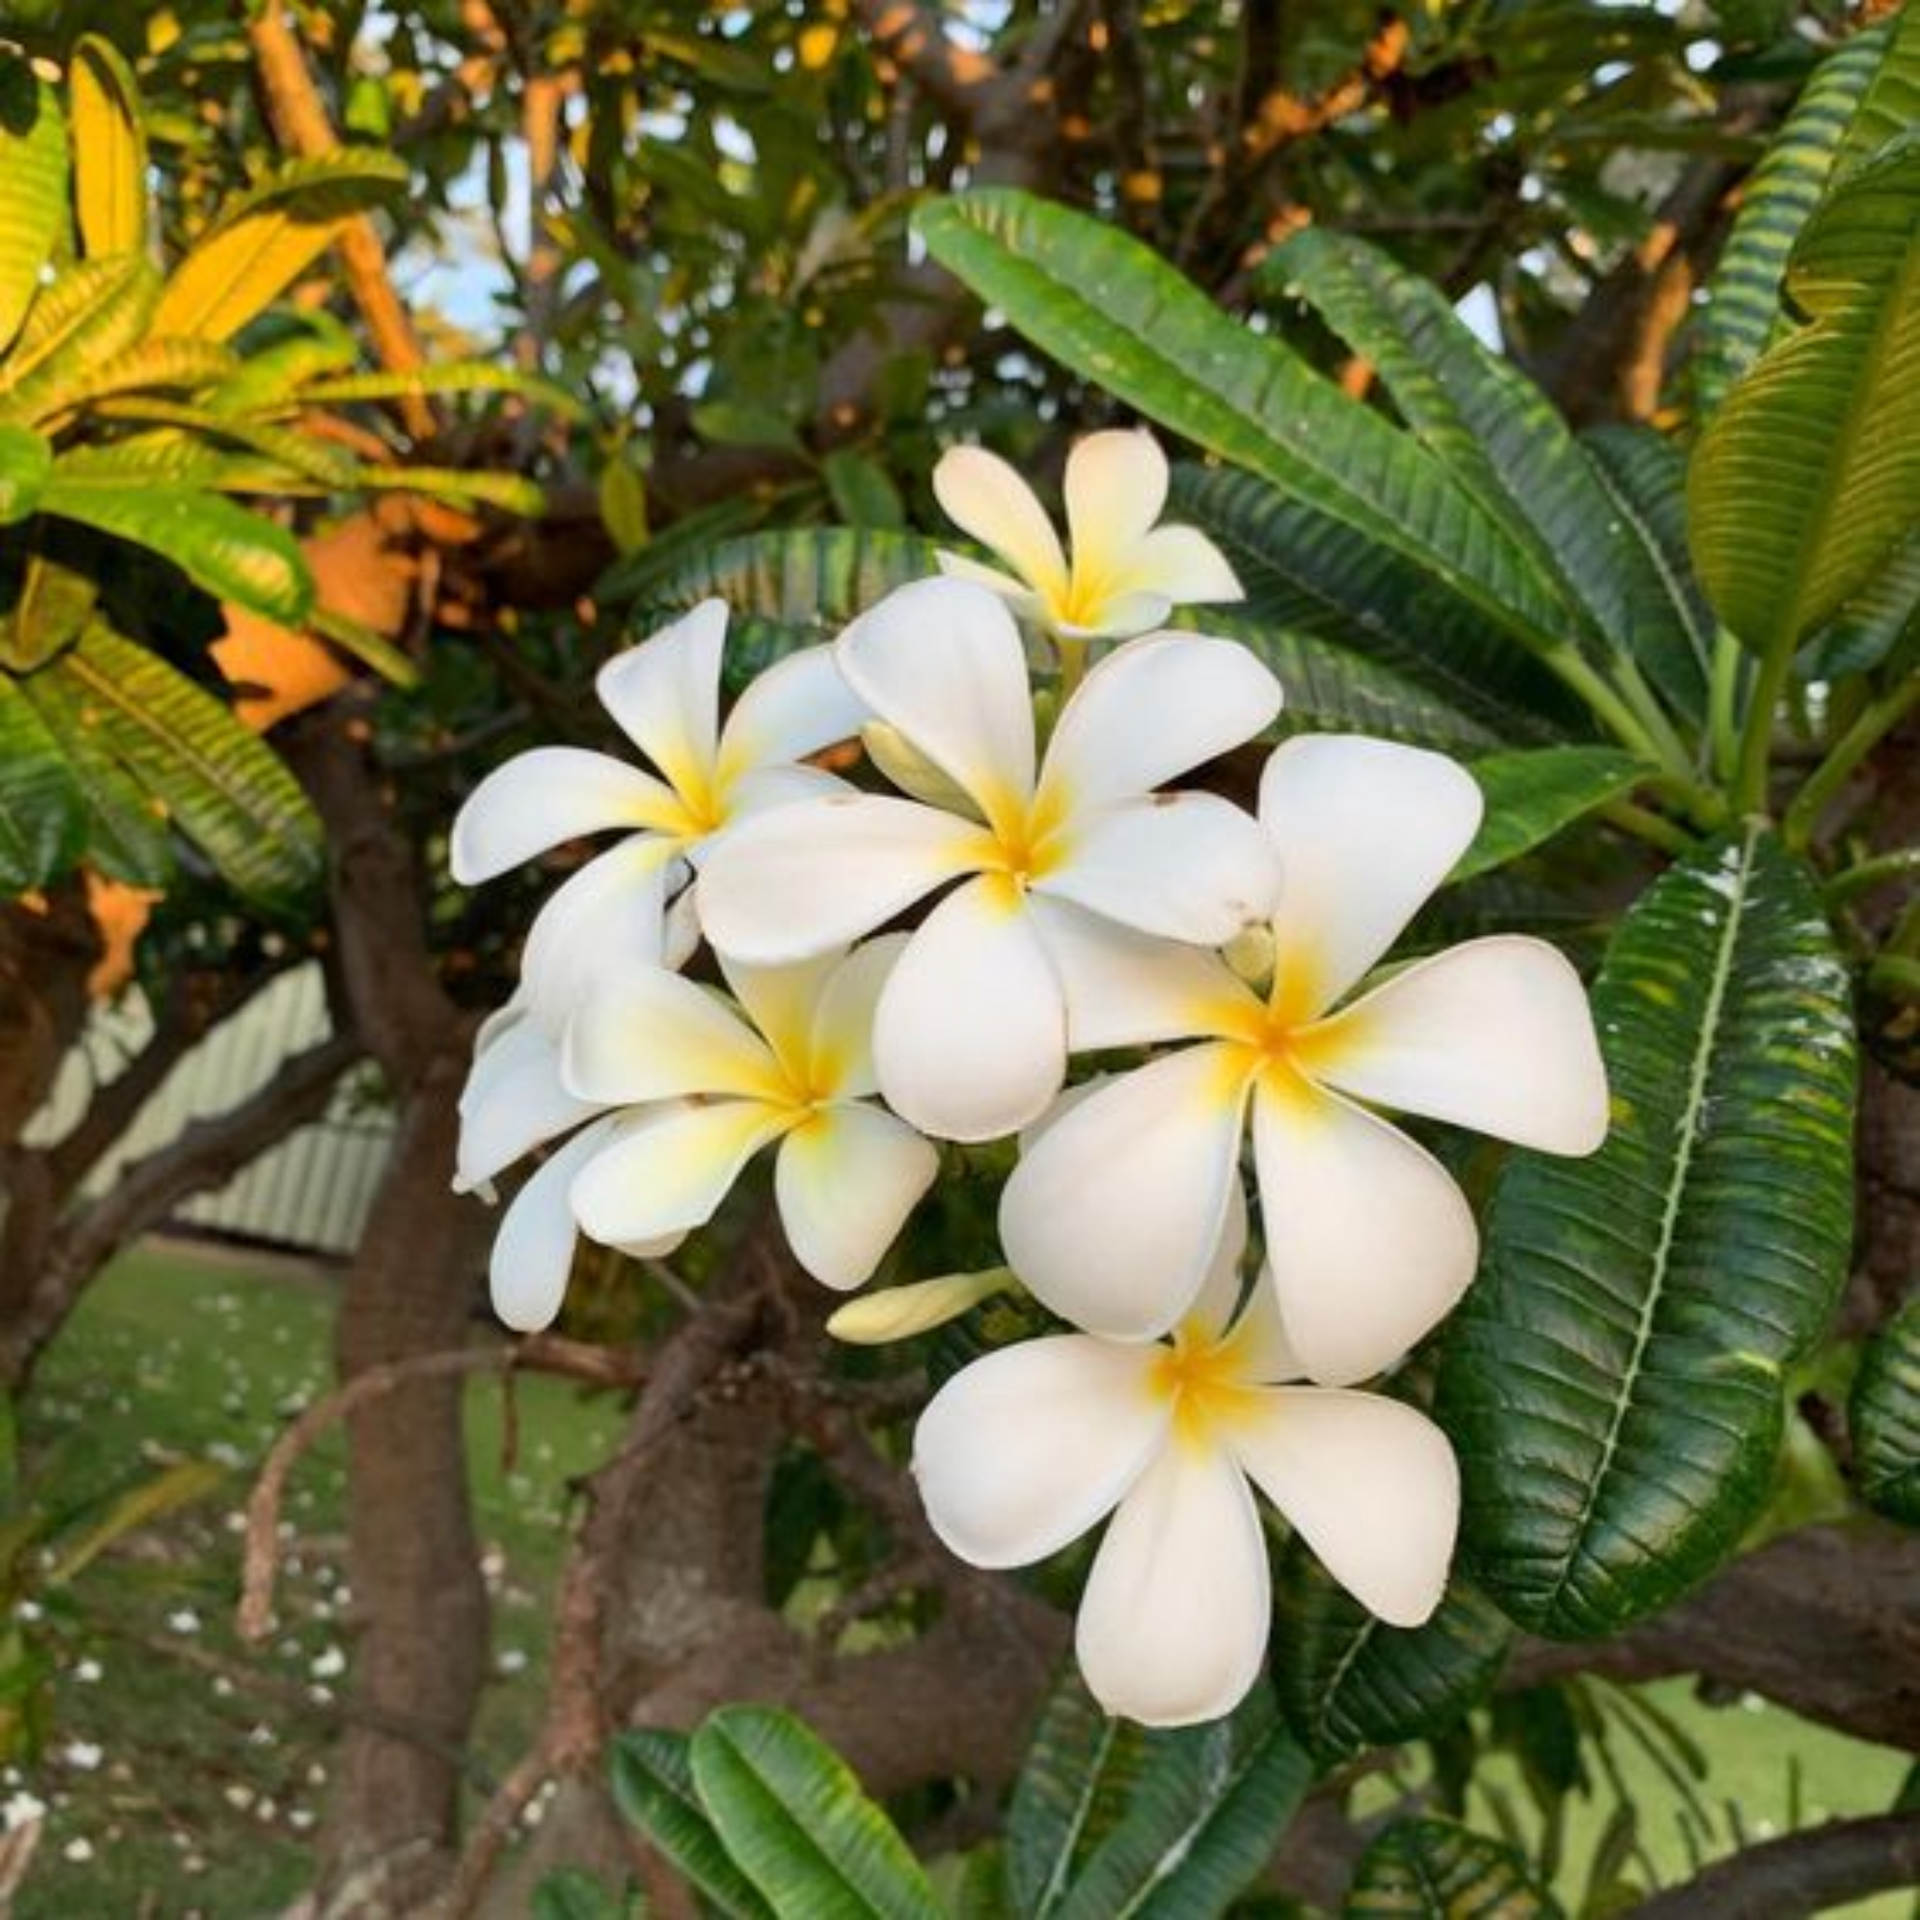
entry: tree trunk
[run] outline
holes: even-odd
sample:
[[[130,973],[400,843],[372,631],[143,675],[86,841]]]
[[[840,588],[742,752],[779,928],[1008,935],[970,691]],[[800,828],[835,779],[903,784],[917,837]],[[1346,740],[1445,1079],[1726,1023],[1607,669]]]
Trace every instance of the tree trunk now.
[[[429,1898],[445,1879],[456,1835],[461,1764],[484,1675],[488,1617],[466,1475],[461,1380],[426,1379],[372,1399],[348,1417],[348,1552],[358,1636],[353,1671],[353,1698],[376,1718],[415,1724],[419,1738],[401,1739],[354,1720],[341,1741],[323,1854],[322,1900],[326,1911],[357,1915],[406,1912]],[[407,1101],[393,1155],[342,1297],[336,1335],[337,1370],[344,1381],[376,1365],[461,1346],[469,1336],[487,1217],[447,1183],[459,1124],[454,1104],[465,1063],[452,1050],[433,1063]]]

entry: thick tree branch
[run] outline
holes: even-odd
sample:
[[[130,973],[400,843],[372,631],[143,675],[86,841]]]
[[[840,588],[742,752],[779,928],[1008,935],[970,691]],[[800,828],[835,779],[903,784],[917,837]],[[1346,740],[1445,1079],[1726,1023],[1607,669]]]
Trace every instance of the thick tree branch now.
[[[1903,1812],[1823,1824],[1750,1847],[1708,1868],[1688,1882],[1650,1898],[1634,1910],[1640,1920],[1795,1920],[1879,1893],[1908,1890],[1920,1884],[1920,1813]]]

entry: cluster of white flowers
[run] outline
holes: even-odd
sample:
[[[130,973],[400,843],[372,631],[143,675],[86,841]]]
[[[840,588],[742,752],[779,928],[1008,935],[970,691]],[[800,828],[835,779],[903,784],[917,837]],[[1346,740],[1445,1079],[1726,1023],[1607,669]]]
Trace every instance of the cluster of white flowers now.
[[[1066,472],[1071,558],[1018,474],[978,449],[950,452],[934,476],[942,505],[1013,570],[944,555],[942,575],[893,592],[838,638],[765,671],[719,723],[725,607],[711,602],[607,665],[599,696],[654,771],[570,747],[527,752],[484,780],[454,826],[455,876],[475,883],[582,834],[624,834],[556,891],[529,932],[518,993],[482,1032],[463,1106],[460,1184],[475,1187],[564,1134],[506,1211],[491,1261],[495,1309],[514,1328],[543,1327],[559,1310],[578,1236],[658,1256],[711,1218],[751,1157],[773,1147],[776,1207],[798,1263],[836,1290],[867,1282],[941,1168],[937,1141],[1020,1140],[999,1213],[1007,1267],[1070,1331],[996,1351],[948,1380],[919,1421],[913,1463],[932,1525],[958,1555],[988,1568],[1037,1562],[1112,1515],[1078,1615],[1079,1662],[1107,1709],[1166,1726],[1228,1712],[1259,1672],[1271,1613],[1258,1488],[1363,1605],[1395,1625],[1424,1621],[1443,1592],[1457,1520],[1457,1468],[1440,1430],[1401,1400],[1352,1389],[1399,1361],[1457,1302],[1478,1260],[1474,1215],[1448,1173],[1377,1110],[1433,1117],[1551,1153],[1588,1153],[1605,1133],[1607,1092],[1583,988],[1561,955],[1529,938],[1476,939],[1362,986],[1474,837],[1482,804],[1472,777],[1438,754],[1352,736],[1295,736],[1267,760],[1256,811],[1167,784],[1262,734],[1282,706],[1274,676],[1238,642],[1157,630],[1173,607],[1239,597],[1227,563],[1194,529],[1160,526],[1167,467],[1145,434],[1098,433],[1076,447]],[[1077,672],[1042,748],[1018,612],[1053,639]],[[869,792],[807,762],[858,734],[897,793]],[[1249,1132],[1264,1259],[1249,1285],[1243,1151]],[[1136,1063],[1068,1087],[1074,1056],[1117,1051]],[[941,1310],[889,1313],[884,1292],[868,1322],[927,1325]],[[957,1312],[995,1284],[965,1275],[946,1292]],[[682,971],[706,946],[726,992]],[[1118,643],[1079,678],[1091,642]]]

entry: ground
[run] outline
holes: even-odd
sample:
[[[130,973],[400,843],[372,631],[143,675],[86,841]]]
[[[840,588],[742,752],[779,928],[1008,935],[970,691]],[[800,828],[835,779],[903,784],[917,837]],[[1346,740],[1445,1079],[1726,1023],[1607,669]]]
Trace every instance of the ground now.
[[[341,1439],[334,1433],[296,1471],[288,1504],[279,1630],[263,1649],[247,1649],[234,1634],[241,1506],[265,1448],[328,1380],[329,1283],[325,1275],[254,1256],[177,1243],[131,1253],[104,1276],[48,1358],[22,1419],[22,1465],[28,1504],[45,1513],[93,1504],[179,1460],[214,1459],[226,1472],[212,1495],[123,1538],[62,1589],[29,1601],[28,1637],[56,1662],[42,1759],[7,1778],[0,1799],[28,1792],[51,1806],[47,1834],[16,1910],[21,1920],[201,1914],[224,1920],[270,1913],[305,1886],[348,1645],[351,1603],[341,1565]],[[1685,1876],[1696,1848],[1711,1855],[1805,1819],[1885,1809],[1906,1775],[1906,1757],[1846,1740],[1751,1699],[1711,1708],[1678,1681],[1642,1691],[1705,1755],[1707,1780],[1683,1792],[1674,1747],[1644,1714],[1610,1703],[1622,1785],[1640,1805],[1641,1838],[1664,1878]],[[542,1378],[518,1383],[519,1459],[504,1458],[502,1391],[489,1381],[468,1390],[474,1485],[495,1608],[492,1671],[476,1752],[481,1772],[498,1773],[520,1753],[540,1701],[546,1607],[564,1543],[569,1481],[599,1459],[621,1417],[618,1402]],[[1561,1888],[1575,1911],[1616,1794],[1605,1780],[1570,1818]],[[1491,1829],[1504,1814],[1532,1826],[1519,1772],[1497,1766],[1473,1817]],[[1896,1920],[1911,1904],[1889,1899],[1857,1910]]]

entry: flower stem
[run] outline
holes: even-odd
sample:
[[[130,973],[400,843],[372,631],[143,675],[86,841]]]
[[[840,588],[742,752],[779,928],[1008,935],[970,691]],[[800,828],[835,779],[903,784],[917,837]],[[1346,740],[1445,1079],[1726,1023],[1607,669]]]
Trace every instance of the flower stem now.
[[[1737,712],[1743,654],[1739,643],[1730,630],[1723,626],[1716,629],[1710,672],[1708,721],[1712,768],[1722,784],[1732,782],[1737,770],[1739,750]]]
[[[1890,692],[1865,706],[1809,777],[1787,810],[1783,830],[1788,845],[1802,849],[1810,840],[1822,814],[1863,759],[1920,701],[1920,675],[1910,675]]]
[[[1891,882],[1911,875],[1920,877],[1920,846],[1909,846],[1869,856],[1829,878],[1822,891],[1829,907],[1836,907]]]
[[[1733,809],[1742,816],[1767,812],[1769,777],[1776,717],[1791,667],[1793,648],[1790,640],[1776,643],[1763,658],[1750,693],[1733,786]]]
[[[1600,816],[1624,832],[1677,857],[1690,852],[1696,844],[1686,831],[1660,814],[1630,801],[1618,800],[1605,805]]]

